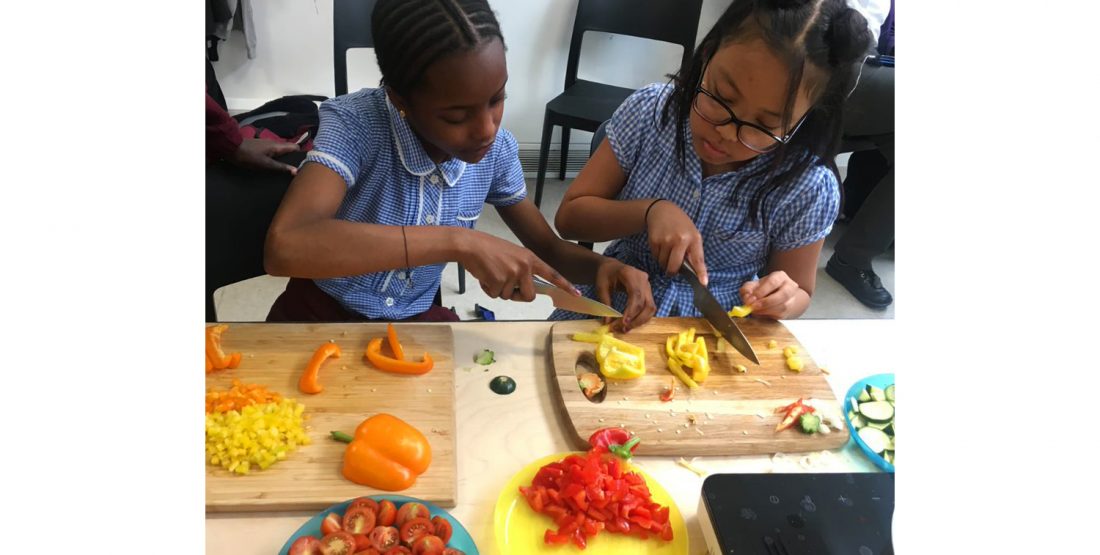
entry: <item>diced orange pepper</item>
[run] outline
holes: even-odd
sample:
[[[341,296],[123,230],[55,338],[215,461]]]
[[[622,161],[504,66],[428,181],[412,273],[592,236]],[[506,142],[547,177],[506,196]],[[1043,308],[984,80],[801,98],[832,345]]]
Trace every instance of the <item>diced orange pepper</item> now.
[[[315,352],[305,370],[300,378],[298,386],[300,391],[309,394],[316,394],[322,392],[323,388],[320,384],[318,380],[320,368],[328,358],[339,358],[341,353],[338,345],[333,342],[324,342]]]
[[[398,339],[395,328],[392,324],[387,324],[387,331],[388,343],[394,356],[397,360],[404,360],[405,357],[403,349]]]
[[[344,455],[342,472],[345,478],[359,484],[386,491],[398,491],[407,489],[415,483],[418,476],[427,470],[431,462],[431,447],[425,436],[414,427],[390,414],[378,414],[363,421],[357,428],[353,438],[341,432],[332,432],[332,438],[349,443]]]
[[[368,344],[365,354],[366,358],[376,367],[381,370],[394,373],[413,374],[424,374],[431,370],[434,364],[429,354],[425,352],[422,362],[416,362],[405,360],[400,360],[384,355],[381,351],[383,338],[372,338]]]

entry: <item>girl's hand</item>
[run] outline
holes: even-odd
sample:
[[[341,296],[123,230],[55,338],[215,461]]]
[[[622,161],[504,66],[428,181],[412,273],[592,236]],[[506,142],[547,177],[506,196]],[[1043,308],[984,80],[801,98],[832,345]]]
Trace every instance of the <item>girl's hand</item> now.
[[[552,284],[568,292],[580,296],[580,292],[564,277],[529,250],[505,240],[497,238],[483,232],[471,231],[463,238],[459,261],[479,282],[484,292],[492,298],[528,302],[532,301],[535,295],[532,277],[537,275]]]
[[[276,157],[301,150],[297,144],[280,142],[264,139],[245,138],[229,160],[240,166],[260,170],[284,171],[293,175],[297,175],[297,168],[293,166],[275,160]]]
[[[672,201],[660,201],[650,207],[647,219],[647,228],[651,250],[662,268],[670,275],[678,273],[686,257],[696,272],[701,283],[705,286],[708,282],[707,272],[704,260],[702,237],[691,218],[687,215]]]
[[[779,270],[768,274],[760,280],[747,282],[741,286],[740,291],[743,304],[751,307],[753,316],[758,316],[779,319],[787,318],[795,314],[801,305],[801,297],[808,295],[800,286],[783,271]]]
[[[656,311],[647,273],[613,258],[608,258],[598,267],[595,287],[598,300],[611,307],[611,292],[617,290],[624,290],[627,294],[628,298],[623,317],[612,324],[615,329],[624,333],[643,324],[653,317]],[[611,319],[607,318],[605,323]]]

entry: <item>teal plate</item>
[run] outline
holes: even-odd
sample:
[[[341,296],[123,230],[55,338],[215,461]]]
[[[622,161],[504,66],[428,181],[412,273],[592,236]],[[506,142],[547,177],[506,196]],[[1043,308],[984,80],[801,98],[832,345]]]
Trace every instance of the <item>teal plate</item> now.
[[[462,524],[444,510],[433,504],[416,498],[398,495],[371,495],[370,498],[376,501],[390,500],[398,507],[408,502],[417,502],[426,506],[429,510],[432,517],[439,516],[449,521],[452,526],[453,530],[448,546],[462,551],[467,555],[479,555],[479,552],[472,538]],[[354,499],[350,499],[344,502],[331,506],[317,514],[304,524],[289,538],[280,551],[279,555],[287,555],[292,544],[300,537],[310,535],[321,539],[321,523],[326,515],[333,512],[343,515],[347,508]]]
[[[882,457],[869,448],[859,436],[848,415],[849,411],[854,410],[851,399],[858,396],[860,392],[868,385],[884,389],[895,382],[894,374],[888,373],[870,376],[859,381],[849,388],[844,401],[844,417],[852,439],[866,456],[878,467],[885,471],[893,473],[895,469],[894,465],[888,462]]]

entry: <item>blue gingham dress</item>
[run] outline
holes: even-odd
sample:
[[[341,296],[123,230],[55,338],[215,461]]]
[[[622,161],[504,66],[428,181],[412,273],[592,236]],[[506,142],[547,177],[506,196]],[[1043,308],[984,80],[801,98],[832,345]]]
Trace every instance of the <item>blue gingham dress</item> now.
[[[797,179],[767,196],[761,205],[763,217],[751,223],[748,217],[752,196],[766,184],[763,177],[749,178],[762,165],[771,164],[774,153],[760,155],[738,170],[703,178],[700,160],[692,147],[690,127],[686,125],[686,171],[679,165],[675,145],[676,124],[660,125],[661,110],[674,88],[668,84],[653,84],[636,91],[617,109],[607,126],[607,139],[627,180],[617,199],[662,198],[675,203],[694,221],[702,236],[710,291],[723,306],[730,307],[741,304],[739,289],[746,282],[758,278],[765,267],[770,252],[791,250],[823,239],[830,231],[839,209],[839,186],[834,174],[821,163],[812,165]],[[648,272],[658,316],[701,316],[694,305],[690,286],[682,278],[665,276],[649,246],[645,232],[614,241],[604,253]],[[578,319],[586,316],[560,310],[551,314],[551,319]],[[626,305],[626,293],[615,292],[612,303],[620,312]],[[585,295],[595,298],[592,286],[578,286]]]
[[[313,150],[308,153],[304,163],[319,163],[338,173],[348,185],[347,194],[335,217],[344,220],[398,226],[448,226],[473,228],[486,202],[499,208],[516,204],[527,196],[515,138],[503,128],[499,129],[493,145],[483,159],[476,164],[467,164],[454,158],[437,165],[430,159],[411,129],[385,95],[384,89],[366,89],[326,101],[319,107],[320,126]],[[426,266],[314,281],[318,286],[347,309],[371,318],[393,320],[415,316],[429,308],[439,287],[444,263]],[[369,251],[360,254],[365,257],[372,256]]]

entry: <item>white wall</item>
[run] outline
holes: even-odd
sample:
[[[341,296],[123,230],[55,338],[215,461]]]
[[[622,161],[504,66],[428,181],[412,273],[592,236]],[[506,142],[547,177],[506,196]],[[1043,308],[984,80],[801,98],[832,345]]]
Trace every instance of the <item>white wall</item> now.
[[[243,34],[236,32],[219,47],[220,60],[213,64],[231,111],[252,109],[264,102],[288,94],[334,95],[332,39],[332,0],[252,0],[257,41],[257,57],[249,61],[245,53]],[[503,125],[516,136],[522,147],[538,147],[545,104],[562,91],[570,38],[577,0],[491,0],[499,19],[508,49],[509,84]],[[654,82],[666,82],[664,75],[677,69],[682,51],[678,46],[630,37],[588,32],[585,36],[578,77],[635,88]],[[349,90],[376,86],[380,77],[372,49],[349,51]],[[732,0],[704,0],[697,40],[701,39]],[[590,134],[575,131],[570,141],[574,146],[587,144]]]

